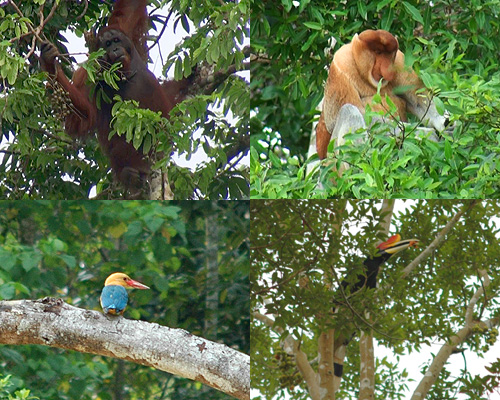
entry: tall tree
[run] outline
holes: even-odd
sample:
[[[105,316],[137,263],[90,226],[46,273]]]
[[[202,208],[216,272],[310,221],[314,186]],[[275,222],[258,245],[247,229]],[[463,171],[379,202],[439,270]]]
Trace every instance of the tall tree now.
[[[267,398],[313,399],[318,400],[341,398],[378,399],[456,399],[457,390],[478,398],[494,384],[499,362],[489,356],[482,364],[490,368],[491,376],[483,379],[472,369],[463,369],[458,376],[450,374],[450,362],[487,352],[495,342],[500,322],[497,305],[500,285],[500,236],[498,232],[500,204],[494,201],[403,201],[291,200],[272,201],[260,200],[251,203],[251,248],[253,272],[251,279],[252,321],[251,345],[252,353],[252,386]],[[354,294],[339,298],[340,283],[344,277],[356,277],[365,270],[363,260],[375,254],[375,245],[387,239],[389,232],[420,240],[420,248],[400,252],[381,266],[378,275],[378,288],[361,290]],[[335,394],[333,356],[334,342],[345,336],[350,337],[340,390]],[[421,367],[422,376],[410,375],[398,362],[400,356],[426,356],[427,364]],[[410,378],[418,381],[418,387],[409,395],[406,390]],[[431,342],[441,349],[434,355],[428,347]],[[380,352],[394,354],[393,358],[381,357]]]
[[[120,105],[121,112],[114,117],[114,127],[138,148],[148,149],[152,144],[161,156],[153,169],[165,168],[176,199],[240,199],[248,197],[248,166],[244,159],[249,149],[249,85],[247,64],[249,36],[249,1],[227,2],[204,1],[193,6],[186,2],[150,1],[151,26],[148,46],[160,52],[156,64],[161,60],[160,75],[175,71],[175,78],[191,77],[193,81],[188,90],[188,98],[175,111],[169,122],[130,103]],[[95,138],[84,143],[74,141],[65,134],[62,124],[67,105],[62,94],[46,92],[46,74],[42,74],[36,53],[42,40],[57,43],[62,56],[61,64],[68,76],[75,67],[75,43],[68,43],[67,31],[87,38],[87,48],[95,50],[95,31],[106,25],[113,1],[48,1],[32,2],[11,0],[0,4],[0,43],[0,127],[3,140],[0,163],[1,179],[0,197],[12,199],[32,198],[41,199],[76,199],[87,198],[96,191],[100,199],[113,199],[123,197],[123,188],[114,184],[109,162],[100,149]],[[165,40],[178,43],[170,54],[163,54],[159,43]],[[86,66],[93,80],[100,76],[91,60]],[[97,56],[94,52],[89,59],[96,61]],[[190,162],[187,167],[183,158]]]

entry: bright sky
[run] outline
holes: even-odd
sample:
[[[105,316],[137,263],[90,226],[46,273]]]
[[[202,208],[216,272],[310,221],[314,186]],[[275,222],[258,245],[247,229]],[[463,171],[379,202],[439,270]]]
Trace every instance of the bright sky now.
[[[162,61],[166,60],[170,52],[174,50],[176,45],[182,41],[184,37],[188,36],[187,32],[183,29],[181,24],[178,24],[175,33],[173,30],[174,17],[171,17],[170,21],[159,42],[150,52],[150,57],[152,61],[147,67],[158,77],[162,76]],[[85,61],[87,58],[85,54],[88,50],[86,46],[83,38],[79,38],[70,31],[66,31],[64,35],[72,46],[68,46],[68,50],[73,53],[84,53],[80,56],[75,55],[75,59],[80,63]],[[196,166],[207,159],[206,155],[201,147],[188,161],[185,155],[180,157],[175,155],[173,158],[178,166],[186,167],[194,170]],[[249,153],[241,161],[241,165],[249,166],[250,162]],[[156,10],[155,14],[167,17],[169,11],[165,9],[163,10]],[[240,75],[249,82],[250,80],[250,75],[249,71],[243,71]],[[174,74],[173,67],[167,72],[167,76],[172,79]],[[249,38],[246,38],[243,45],[246,46],[250,43]],[[91,197],[95,196],[95,189],[92,189]],[[196,137],[200,137],[200,133],[195,133]],[[159,32],[151,31],[153,35]]]
[[[430,346],[422,345],[420,351],[404,355],[400,355],[399,370],[407,369],[408,375],[406,382],[409,391],[405,392],[408,400],[424,376],[419,372],[423,365],[429,365],[444,343],[438,340]],[[482,354],[482,358],[472,351],[466,351],[465,354],[467,371],[473,375],[485,375],[489,373],[485,368],[500,357],[500,341],[497,341],[486,353]],[[464,359],[462,354],[456,354],[449,357],[446,367],[450,372],[452,378],[461,376],[461,370],[465,369]],[[379,360],[386,356],[389,361],[395,364],[399,364],[391,349],[378,345],[375,340],[375,355]],[[408,207],[410,207],[416,202],[409,200],[404,201],[396,200],[394,211],[394,216]],[[490,221],[496,226],[496,230],[500,228],[500,218],[495,218]],[[251,390],[251,399],[261,395],[258,390]],[[457,393],[456,400],[468,400],[467,396]],[[492,394],[487,400],[500,400],[500,396],[496,394]],[[359,226],[352,225],[351,229],[358,230]],[[392,224],[390,233],[395,233],[395,229]],[[286,399],[290,398],[287,394]],[[346,361],[348,363],[348,355]]]
[[[150,57],[153,62],[147,66],[157,77],[162,76],[162,60],[165,61],[168,55],[175,47],[187,34],[179,23],[176,30],[177,31],[173,32],[173,18],[171,18],[168,26],[159,42],[150,52]],[[84,54],[88,51],[83,38],[79,38],[69,30],[63,34],[71,45],[68,45],[68,51],[72,53],[82,53],[79,55],[75,54],[75,58],[79,63],[84,62],[88,57]],[[202,148],[200,148],[188,161],[185,156],[173,156],[176,163],[181,166],[194,170],[198,164],[208,159]],[[243,77],[246,81],[250,82],[250,74],[248,70],[237,74]],[[241,165],[249,166],[250,162],[248,153],[241,161]],[[0,148],[8,146],[9,141],[3,137],[0,141]],[[158,15],[162,15],[165,17],[169,14],[166,9],[154,12]],[[169,78],[173,78],[173,67],[167,73]],[[90,197],[94,197],[96,193],[95,187],[91,190]],[[246,38],[243,47],[250,44],[249,38]],[[198,137],[201,135],[198,131],[193,134]],[[4,157],[0,155],[0,160]],[[233,119],[229,116],[230,121]]]

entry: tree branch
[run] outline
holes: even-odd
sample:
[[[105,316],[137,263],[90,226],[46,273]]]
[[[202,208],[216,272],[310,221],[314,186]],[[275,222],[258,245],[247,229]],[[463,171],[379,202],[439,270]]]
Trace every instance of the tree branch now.
[[[335,330],[331,329],[326,332],[321,333],[318,340],[318,351],[320,356],[319,365],[319,371],[320,385],[322,392],[326,394],[321,399],[328,400],[335,400],[335,393],[336,389],[334,379],[334,340]]]
[[[401,278],[404,279],[424,260],[438,248],[445,239],[446,234],[453,228],[463,215],[475,206],[481,200],[473,200],[464,205],[449,221],[446,225],[436,237],[431,244],[428,245],[426,249],[419,254],[408,266],[403,269],[402,273]]]
[[[383,232],[387,235],[389,232],[392,219],[395,202],[395,200],[391,199],[384,199],[382,204],[381,211],[382,214],[386,214],[383,218],[383,219],[380,223],[380,227]],[[376,243],[379,244],[381,243]]]
[[[375,399],[375,362],[373,336],[373,329],[369,328],[361,332],[359,345],[360,349],[360,388],[358,400]],[[385,233],[385,237],[389,232],[394,209],[395,201],[386,199],[382,202],[381,213],[383,215],[383,219],[380,223],[381,230]],[[372,324],[369,312],[365,312],[365,319]]]
[[[292,353],[295,357],[296,364],[299,371],[303,377],[308,387],[308,391],[310,395],[312,400],[321,400],[319,387],[316,373],[311,366],[308,360],[306,353],[300,349],[299,342],[290,335],[289,334],[283,342],[282,347],[288,354]]]
[[[360,348],[360,389],[358,399],[363,400],[374,399],[375,383],[375,362],[373,340],[373,333],[371,329],[366,332],[362,331],[359,344]]]
[[[13,345],[36,344],[123,359],[154,368],[203,383],[236,398],[244,400],[250,399],[250,361],[249,356],[228,347],[193,335],[183,329],[175,329],[149,322],[132,320],[121,317],[108,317],[97,311],[85,310],[66,304],[60,299],[46,297],[41,300],[0,301],[0,343]]]
[[[337,363],[343,366],[343,362],[346,350],[345,339],[342,335],[338,335],[335,339],[335,329],[331,329],[326,332],[322,332],[318,339],[319,369],[320,387],[324,393],[323,398],[326,400],[335,400],[335,393],[340,387],[341,377],[335,375],[335,371],[334,364]],[[328,248],[331,249],[335,248],[333,241],[336,237],[340,237],[343,220],[342,213],[346,206],[345,202],[338,207],[336,217],[333,222],[331,227],[330,242]],[[319,236],[315,234],[319,242],[319,247],[322,248],[326,256],[328,256],[323,241]],[[345,294],[340,286],[340,282],[334,268],[331,269],[345,299]]]
[[[485,322],[472,320],[472,311],[479,298],[484,294],[485,288],[489,286],[490,280],[485,270],[479,271],[484,279],[483,284],[477,290],[469,302],[465,316],[465,324],[463,328],[458,331],[458,333],[450,338],[449,342],[443,345],[427,370],[427,371],[412,395],[411,400],[420,400],[425,399],[430,389],[435,383],[441,371],[454,349],[474,334],[473,328],[476,326],[487,329],[499,324],[500,318],[494,318]]]
[[[294,339],[290,334],[282,341],[281,346],[286,353],[294,356],[296,363],[298,369],[307,384],[309,393],[313,400],[320,400],[319,393],[319,388],[315,373],[308,360],[306,353],[301,350],[298,341]],[[253,312],[252,316],[262,322],[277,333],[281,335],[285,332],[281,327],[274,327],[274,320],[271,318],[258,312]]]
[[[252,314],[254,317],[262,322],[270,328],[273,328],[274,324],[274,320],[271,318],[258,312],[253,312]],[[283,331],[282,329],[278,328],[273,330],[277,331],[276,332],[281,334]]]
[[[474,309],[475,306],[481,297],[485,295],[485,290],[490,284],[490,279],[486,270],[479,270],[480,277],[484,280],[481,286],[475,293],[469,302],[465,315],[465,323],[470,324],[474,321],[472,321]]]

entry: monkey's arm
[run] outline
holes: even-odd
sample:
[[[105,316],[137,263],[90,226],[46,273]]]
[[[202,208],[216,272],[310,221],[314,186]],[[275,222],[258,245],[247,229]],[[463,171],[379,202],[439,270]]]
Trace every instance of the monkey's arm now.
[[[72,82],[67,78],[56,59],[60,55],[57,49],[51,42],[44,42],[41,46],[41,52],[40,61],[42,69],[49,73],[50,77],[56,80],[64,89],[70,98],[72,105],[72,113],[68,115],[66,122],[66,128],[69,135],[76,136],[84,136],[92,129],[95,123],[96,115],[96,108],[92,103],[89,96],[89,90],[86,85],[87,73],[84,69],[79,69],[75,72]]]
[[[404,54],[399,50],[395,61],[396,67],[399,71],[394,81],[394,87],[406,87],[411,88],[398,96],[405,100],[408,112],[414,115],[422,121],[425,126],[430,126],[440,132],[444,130],[447,124],[447,117],[439,114],[428,90],[424,89],[425,87],[421,80],[412,69],[405,67],[404,62]]]
[[[325,94],[323,104],[323,108],[316,130],[316,147],[319,158],[322,159],[326,158],[327,148],[338,122],[340,109],[346,104],[350,104],[357,108],[362,112],[365,110],[358,92],[354,87],[346,74],[341,71],[337,66],[334,61],[331,66],[325,88]]]

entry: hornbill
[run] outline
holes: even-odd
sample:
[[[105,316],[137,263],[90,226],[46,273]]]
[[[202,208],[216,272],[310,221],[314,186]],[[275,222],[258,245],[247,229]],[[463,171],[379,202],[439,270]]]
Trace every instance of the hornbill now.
[[[376,288],[377,282],[377,276],[381,265],[385,262],[393,255],[410,247],[417,247],[419,239],[411,239],[401,240],[400,234],[395,234],[386,241],[378,245],[375,254],[366,258],[363,263],[364,267],[363,271],[357,275],[357,279],[353,280],[342,280],[341,285],[345,295],[353,294],[364,287],[371,289]],[[343,362],[345,355],[347,345],[352,337],[342,337],[340,336],[335,339],[334,346],[334,390],[338,390],[343,370]],[[337,296],[336,299],[342,298],[345,296]]]

